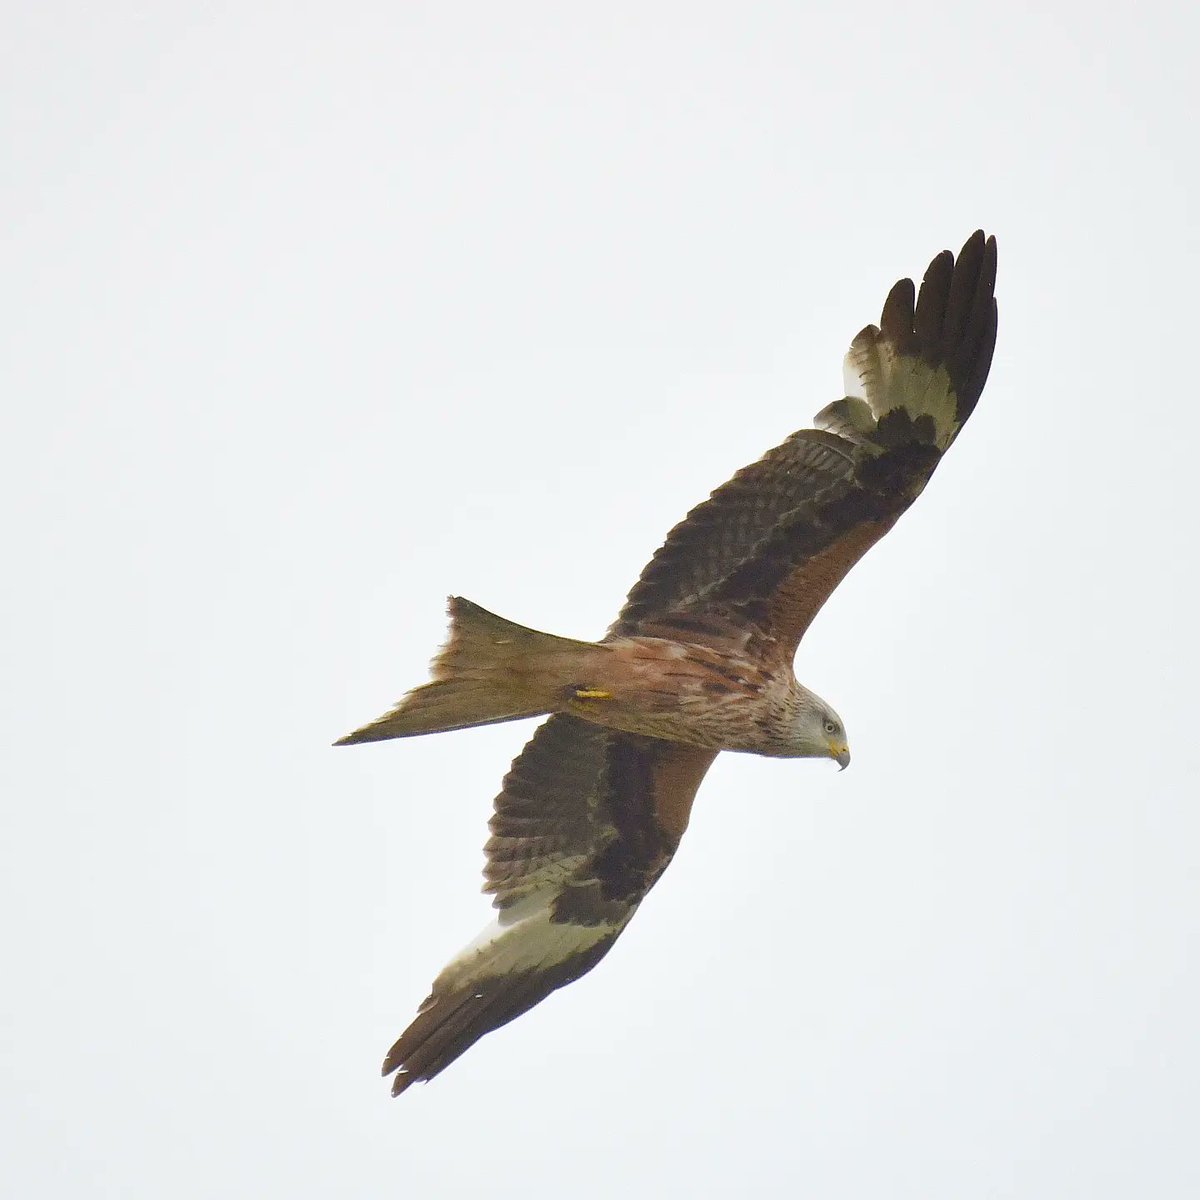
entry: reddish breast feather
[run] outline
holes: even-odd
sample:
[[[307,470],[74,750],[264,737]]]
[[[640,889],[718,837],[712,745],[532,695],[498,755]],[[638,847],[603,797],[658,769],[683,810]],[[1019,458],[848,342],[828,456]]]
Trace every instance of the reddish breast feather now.
[[[792,679],[770,671],[740,652],[726,652],[712,647],[657,638],[633,637],[616,639],[606,644],[611,653],[597,663],[597,678],[587,680],[582,690],[588,693],[572,702],[570,710],[596,724],[704,748],[779,753],[772,727],[781,718]]]

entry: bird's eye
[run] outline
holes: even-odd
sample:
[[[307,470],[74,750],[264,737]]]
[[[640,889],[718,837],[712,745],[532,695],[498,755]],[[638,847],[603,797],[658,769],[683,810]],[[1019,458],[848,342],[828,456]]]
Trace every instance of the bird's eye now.
[[[830,719],[826,719],[824,723],[824,729],[827,734],[833,734],[837,732],[838,727],[836,722]]]

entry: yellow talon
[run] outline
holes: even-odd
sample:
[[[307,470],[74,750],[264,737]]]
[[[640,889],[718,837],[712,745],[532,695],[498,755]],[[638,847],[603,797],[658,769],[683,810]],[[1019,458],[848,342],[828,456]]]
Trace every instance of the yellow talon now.
[[[607,691],[595,689],[576,689],[575,694],[575,700],[610,700],[613,698],[611,693]]]

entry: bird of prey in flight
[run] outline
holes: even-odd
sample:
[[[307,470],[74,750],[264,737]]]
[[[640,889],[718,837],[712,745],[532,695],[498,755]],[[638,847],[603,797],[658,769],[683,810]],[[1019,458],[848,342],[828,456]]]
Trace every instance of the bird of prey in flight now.
[[[393,1094],[437,1075],[478,1040],[593,968],[608,951],[673,857],[704,774],[721,750],[850,761],[846,729],[833,707],[795,680],[792,663],[798,644],[816,614],[849,570],[915,500],[975,407],[988,376],[996,335],[996,241],[977,230],[956,257],[946,250],[931,260],[918,294],[911,280],[901,279],[887,295],[878,327],[869,325],[853,339],[844,364],[845,395],[821,410],[812,422],[733,477],[675,527],[644,570],[607,635],[598,642],[573,641],[520,626],[460,598],[451,598],[449,639],[432,664],[432,681],[409,692],[389,713],[338,742],[348,744],[439,732],[550,713],[512,765],[495,803],[486,850],[485,891],[493,893],[497,919],[442,970],[417,1015],[386,1056],[382,1073],[395,1075]]]

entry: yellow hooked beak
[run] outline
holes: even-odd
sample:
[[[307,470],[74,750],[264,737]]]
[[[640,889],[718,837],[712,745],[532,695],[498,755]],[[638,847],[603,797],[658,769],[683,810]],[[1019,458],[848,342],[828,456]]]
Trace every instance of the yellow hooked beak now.
[[[844,770],[850,763],[850,754],[848,744],[844,742],[840,743],[831,740],[829,743],[830,755],[839,765],[840,770]]]

